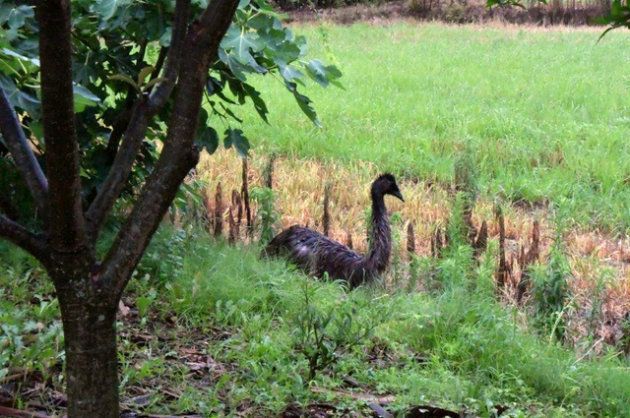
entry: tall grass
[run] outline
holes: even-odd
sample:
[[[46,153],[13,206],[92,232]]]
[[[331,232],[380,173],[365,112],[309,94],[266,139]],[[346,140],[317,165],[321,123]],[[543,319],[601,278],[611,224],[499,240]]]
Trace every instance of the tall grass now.
[[[490,417],[497,407],[507,406],[512,416],[628,416],[630,412],[630,376],[628,363],[613,356],[587,360],[526,328],[518,312],[503,308],[495,301],[493,278],[495,242],[478,266],[471,257],[472,249],[464,243],[452,241],[441,259],[432,262],[433,280],[440,284],[431,292],[419,293],[393,289],[388,293],[377,284],[348,292],[338,283],[316,281],[294,271],[282,261],[259,260],[257,245],[231,246],[193,228],[179,231],[163,226],[154,239],[124,299],[143,319],[138,325],[121,323],[120,350],[123,399],[129,399],[140,388],[151,396],[146,412],[160,414],[193,411],[210,416],[230,415],[245,408],[247,416],[276,416],[290,401],[302,404],[327,401],[360,412],[364,402],[344,395],[341,381],[349,376],[360,385],[359,393],[390,394],[395,397],[389,409],[401,411],[411,405],[429,403]],[[62,358],[57,306],[48,302],[51,289],[29,259],[3,245],[2,260],[11,269],[0,274],[0,284],[5,302],[0,303],[0,317],[13,318],[0,338],[5,345],[12,338],[29,337],[25,345],[9,343],[9,356],[0,356],[0,372],[21,369],[26,377],[33,368],[53,378],[58,391],[62,384],[51,368]],[[310,381],[308,360],[297,327],[308,308],[323,313],[351,315],[354,324],[369,324],[370,333],[358,332],[359,343],[340,344]],[[176,361],[191,345],[213,368],[211,381],[193,386],[187,364]],[[334,337],[345,319],[344,315],[325,332]],[[169,400],[159,397],[163,391],[183,394]],[[45,294],[39,303],[30,300],[34,289],[36,294]],[[311,300],[305,305],[304,288],[307,281]],[[41,322],[40,328],[32,329],[33,319]],[[142,337],[149,331],[155,338]]]
[[[627,362],[610,357],[587,361],[519,324],[518,313],[496,303],[492,285],[493,259],[489,254],[477,267],[471,256],[472,249],[461,242],[452,242],[435,267],[441,290],[431,293],[410,293],[400,290],[387,294],[377,285],[348,293],[336,283],[318,282],[289,270],[283,262],[258,260],[256,247],[229,247],[196,235],[194,247],[189,247],[183,269],[170,280],[162,299],[181,318],[196,327],[228,327],[233,334],[217,352],[217,358],[238,363],[238,367],[231,390],[265,394],[271,398],[265,408],[276,408],[295,395],[301,403],[315,395],[296,387],[306,379],[308,365],[292,344],[295,325],[306,309],[303,297],[304,282],[309,280],[312,291],[310,304],[326,312],[351,311],[358,323],[369,321],[377,324],[372,336],[351,351],[334,353],[339,359],[315,378],[314,385],[335,388],[346,374],[353,376],[370,391],[395,394],[398,408],[424,401],[457,408],[463,406],[482,415],[489,414],[494,405],[508,405],[516,417],[518,411],[529,416],[585,416],[591,414],[626,417],[630,412],[630,375]],[[376,345],[389,353],[390,360],[378,365],[367,362],[368,351]],[[256,370],[255,376],[245,372],[252,367]],[[168,236],[168,229],[160,232]]]

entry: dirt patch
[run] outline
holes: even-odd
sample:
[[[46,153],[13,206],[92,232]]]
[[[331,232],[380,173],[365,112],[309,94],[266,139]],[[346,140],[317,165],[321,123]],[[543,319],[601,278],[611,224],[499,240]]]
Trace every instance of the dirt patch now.
[[[236,372],[236,365],[219,361],[209,354],[209,347],[231,336],[230,330],[217,328],[197,329],[181,326],[174,315],[157,315],[158,310],[152,310],[146,318],[141,318],[132,296],[126,296],[119,305],[118,320],[123,324],[119,333],[119,351],[125,367],[120,366],[122,417],[164,417],[146,412],[158,402],[162,406],[174,405],[191,388],[202,391],[212,388],[223,375]],[[0,416],[23,417],[39,417],[64,416],[67,404],[63,383],[59,378],[62,373],[62,366],[60,362],[54,369],[46,371],[45,375],[39,372],[26,373],[15,370],[0,380]],[[194,414],[181,416],[202,417]],[[248,408],[245,401],[240,407]]]
[[[362,417],[363,415],[355,413],[343,408],[338,408],[334,405],[327,403],[312,403],[306,406],[302,406],[296,403],[292,403],[287,406],[280,416],[282,418],[312,418],[345,417]]]
[[[388,2],[378,5],[355,5],[336,8],[328,8],[315,10],[307,8],[289,11],[290,20],[300,22],[309,22],[324,20],[342,24],[349,24],[359,21],[376,22],[384,22],[401,19],[411,19],[437,21],[460,24],[469,23],[501,22],[506,23],[550,26],[555,25],[570,25],[574,26],[589,25],[597,25],[600,18],[606,14],[606,10],[602,4],[580,4],[576,3],[568,4],[552,2],[546,5],[537,5],[526,8],[510,7],[498,7],[488,8],[484,2],[476,1],[410,0]]]

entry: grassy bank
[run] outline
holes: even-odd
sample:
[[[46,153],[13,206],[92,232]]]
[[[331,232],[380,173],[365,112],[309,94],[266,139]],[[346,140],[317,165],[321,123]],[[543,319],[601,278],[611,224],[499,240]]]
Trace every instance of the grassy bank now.
[[[630,107],[626,70],[629,53],[627,33],[610,33],[598,44],[599,31],[463,27],[426,24],[397,23],[387,26],[360,24],[349,26],[297,27],[296,31],[307,36],[313,46],[314,56],[327,56],[336,61],[344,73],[345,90],[308,88],[320,114],[325,129],[315,129],[299,111],[291,96],[281,92],[281,82],[271,78],[254,83],[269,100],[271,126],[261,123],[253,112],[244,114],[245,130],[259,149],[293,155],[354,162],[360,160],[374,162],[380,169],[432,181],[445,182],[452,178],[454,162],[463,151],[471,153],[478,167],[483,192],[491,198],[502,195],[511,200],[538,203],[551,201],[562,205],[576,222],[583,226],[608,228],[614,231],[628,231],[630,216],[630,160],[628,111]]]
[[[434,292],[408,293],[402,290],[386,291],[377,284],[348,294],[339,284],[318,282],[291,271],[283,262],[259,261],[257,247],[229,247],[202,234],[163,228],[140,266],[137,279],[133,281],[120,314],[121,376],[125,407],[159,414],[192,411],[208,416],[224,415],[269,416],[279,414],[289,404],[310,405],[333,404],[339,413],[368,413],[367,402],[381,399],[391,411],[402,411],[411,405],[430,404],[489,417],[499,408],[509,408],[509,416],[630,416],[630,375],[627,363],[610,356],[594,360],[581,359],[524,325],[519,313],[499,306],[495,301],[492,283],[493,262],[488,258],[475,268],[465,247],[450,248],[448,255],[438,262],[432,280]],[[26,377],[25,392],[33,381],[48,381],[48,389],[39,388],[38,399],[46,399],[63,385],[57,373],[61,352],[57,306],[39,270],[31,267],[30,262],[3,247],[3,263],[11,268],[0,273],[3,359],[2,369],[7,376],[18,370]],[[331,340],[342,327],[346,336],[370,330],[354,344],[339,345],[333,362],[317,371],[314,380],[308,382],[308,352],[302,344],[306,311],[322,316],[332,313],[331,325],[321,331]],[[26,398],[19,405],[28,408],[34,399]],[[340,319],[352,317],[350,327]]]

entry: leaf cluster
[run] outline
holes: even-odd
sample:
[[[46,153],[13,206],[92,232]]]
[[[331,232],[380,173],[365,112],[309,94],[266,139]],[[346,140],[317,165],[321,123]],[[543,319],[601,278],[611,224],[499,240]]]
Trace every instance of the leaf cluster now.
[[[72,23],[74,98],[78,134],[81,150],[83,192],[86,205],[92,200],[111,166],[133,109],[162,79],[173,30],[174,0],[158,0],[149,3],[126,0],[106,0],[102,1],[76,0],[72,3]],[[269,108],[261,95],[249,82],[250,77],[273,74],[280,79],[288,92],[296,99],[299,108],[318,126],[319,121],[310,99],[299,91],[308,78],[322,86],[339,85],[340,70],[316,59],[306,60],[307,47],[305,38],[296,35],[281,23],[282,17],[264,0],[243,0],[227,33],[221,43],[216,60],[209,70],[203,108],[198,121],[197,145],[212,154],[222,140],[226,148],[234,148],[240,155],[247,155],[250,143],[240,126],[239,108],[249,102],[264,121],[268,122]],[[0,4],[0,84],[15,109],[39,159],[45,151],[45,141],[41,120],[38,31],[34,7],[24,2],[8,0]],[[163,141],[171,107],[170,101],[151,121],[127,189],[131,193],[151,169]],[[207,5],[206,0],[192,0],[189,16],[198,16]],[[0,136],[0,158],[11,160]]]

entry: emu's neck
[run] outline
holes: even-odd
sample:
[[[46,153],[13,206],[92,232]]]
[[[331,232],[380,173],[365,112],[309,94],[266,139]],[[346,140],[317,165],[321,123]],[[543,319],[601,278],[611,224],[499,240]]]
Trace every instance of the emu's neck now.
[[[388,266],[391,250],[391,231],[384,201],[384,195],[372,193],[372,213],[370,237],[370,248],[367,257],[367,267],[381,273]]]

